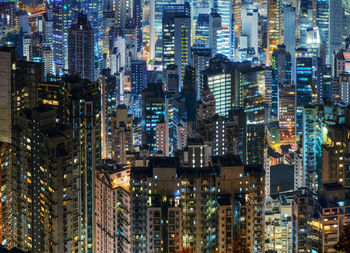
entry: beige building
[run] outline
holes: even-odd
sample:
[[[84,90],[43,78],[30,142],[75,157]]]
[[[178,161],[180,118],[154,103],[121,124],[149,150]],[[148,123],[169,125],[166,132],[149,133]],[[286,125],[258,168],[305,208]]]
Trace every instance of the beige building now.
[[[126,167],[118,167],[115,163],[106,161],[106,163],[98,167],[96,172],[95,201],[96,215],[95,219],[96,241],[96,253],[113,253],[117,251],[120,252],[130,252],[130,196],[129,192],[130,182],[130,168]]]

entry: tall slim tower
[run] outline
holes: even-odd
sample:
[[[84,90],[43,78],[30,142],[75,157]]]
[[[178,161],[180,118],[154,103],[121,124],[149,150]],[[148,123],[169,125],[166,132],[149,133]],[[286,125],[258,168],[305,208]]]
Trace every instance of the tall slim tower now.
[[[179,5],[170,5],[164,6],[163,19],[162,23],[163,35],[163,62],[164,68],[172,64],[176,64],[178,67],[179,80],[181,85],[184,75],[185,71],[185,67],[191,63],[191,23],[190,8],[189,3]]]
[[[212,57],[214,57],[218,52],[218,33],[220,29],[221,31],[221,16],[214,10],[211,11],[209,18],[209,47],[211,50]]]
[[[290,53],[286,51],[286,47],[283,45],[279,45],[277,49],[273,51],[271,64],[272,70],[272,82],[271,103],[272,107],[271,108],[270,116],[272,121],[278,120],[279,116],[278,112],[279,112],[278,106],[279,104],[279,86],[285,84],[291,84],[291,70],[292,66]]]
[[[93,42],[95,58],[98,62],[98,66],[99,70],[102,66],[101,66],[103,58],[102,52],[103,42],[103,0],[83,0],[81,3],[81,10],[83,10],[84,14],[86,14],[88,19],[90,22],[94,37],[94,44]]]
[[[176,4],[176,0],[151,0],[150,3],[150,53],[150,57],[151,59],[155,58],[156,54],[156,44],[158,39],[161,39],[162,35],[162,24],[163,10],[164,6],[172,4]]]
[[[58,74],[62,74],[62,69],[68,68],[68,61],[67,63],[68,55],[68,30],[72,23],[76,21],[78,14],[80,10],[80,2],[77,0],[68,1],[70,0],[59,0],[53,1],[52,12],[52,17],[53,21],[52,28],[52,33],[53,55],[54,71]]]
[[[233,30],[233,1],[231,0],[217,0],[215,1],[214,2],[214,8],[221,17],[221,28],[222,29],[218,30],[217,37],[217,53],[223,54],[231,60],[233,60],[233,51],[234,45]]]
[[[82,78],[86,78],[92,81],[96,80],[94,60],[94,38],[93,31],[87,19],[87,16],[81,13],[78,16],[77,24],[72,24],[68,32],[68,64],[69,70],[79,72]]]
[[[274,48],[275,50],[279,44],[283,44],[283,17],[282,8],[280,4],[280,0],[268,0],[267,4],[268,8],[268,20],[267,43],[266,60],[265,65],[270,67],[271,63],[271,56],[273,52]]]

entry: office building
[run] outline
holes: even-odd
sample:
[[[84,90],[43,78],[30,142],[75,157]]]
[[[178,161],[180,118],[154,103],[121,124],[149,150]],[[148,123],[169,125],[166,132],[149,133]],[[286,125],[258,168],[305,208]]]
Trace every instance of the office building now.
[[[142,115],[143,143],[149,145],[151,151],[156,152],[156,124],[162,120],[166,120],[166,114],[165,109],[166,99],[163,92],[161,84],[150,84],[149,82],[147,89],[144,89],[142,93]]]
[[[217,31],[217,53],[221,54],[227,57],[228,59],[233,60],[234,58],[234,46],[233,31],[234,33],[233,24],[233,6],[234,4],[232,0],[219,0],[214,2],[214,8],[219,16],[221,17],[221,29]]]
[[[311,104],[313,93],[317,92],[313,87],[313,74],[312,55],[304,49],[298,49],[296,56],[296,81],[297,103],[297,134],[301,136],[303,127],[302,124],[302,113],[303,107]]]
[[[242,7],[241,11],[242,27],[241,35],[239,43],[239,55],[241,56],[237,56],[239,61],[252,60],[252,58],[258,54],[258,9],[257,9],[249,5]]]
[[[323,142],[323,123],[318,115],[321,111],[318,106],[306,106],[303,110],[303,158],[305,174],[306,182],[306,186],[308,189],[317,193],[320,189],[321,185],[321,162],[322,150],[321,146]]]
[[[195,84],[196,96],[196,100],[200,100],[201,96],[201,72],[205,70],[209,65],[209,61],[211,57],[211,50],[206,48],[192,48],[192,66],[194,67],[195,71]]]
[[[210,25],[209,20],[209,14],[199,14],[196,22],[195,31],[195,35],[194,46],[197,47],[204,47],[208,48],[209,46],[209,29]]]
[[[270,121],[274,121],[279,119],[279,92],[280,86],[286,84],[286,85],[291,84],[291,74],[292,68],[291,55],[286,51],[286,47],[283,45],[278,45],[278,49],[274,50],[272,56],[271,60],[272,76],[271,102]]]
[[[162,29],[163,35],[162,39],[163,45],[163,62],[164,68],[172,64],[177,65],[178,69],[179,82],[182,87],[182,81],[184,77],[185,71],[185,66],[189,65],[191,61],[191,18],[190,7],[188,3],[181,5],[168,5],[164,7],[162,25]]]
[[[225,56],[221,55],[217,55],[209,61],[209,68],[201,72],[202,78],[201,77],[202,85],[201,83],[202,90],[209,88],[213,95],[215,100],[215,107],[216,113],[222,116],[226,116],[231,109],[234,104],[234,92],[232,70],[233,72],[232,64]]]
[[[317,0],[315,4],[316,5],[315,7],[316,11],[314,19],[315,19],[315,23],[319,30],[320,42],[320,56],[322,60],[322,62],[326,64],[330,64],[330,61],[332,57],[332,53],[330,53],[329,48],[329,25],[330,6],[330,2],[329,0],[323,1],[325,0]]]
[[[210,48],[212,53],[211,56],[214,57],[217,53],[221,53],[218,50],[218,34],[219,32],[222,28],[222,21],[221,17],[219,13],[215,11],[215,9],[211,11],[209,15],[209,48]]]

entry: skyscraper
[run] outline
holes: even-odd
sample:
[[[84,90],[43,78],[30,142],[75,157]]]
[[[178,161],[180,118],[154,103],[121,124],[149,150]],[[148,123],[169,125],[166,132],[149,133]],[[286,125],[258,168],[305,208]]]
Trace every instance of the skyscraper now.
[[[73,1],[59,0],[57,1],[53,1],[52,5],[52,17],[53,21],[52,28],[53,57],[54,69],[56,74],[62,74],[62,69],[66,69],[68,66],[68,30],[71,25],[76,22],[78,14],[80,10],[80,2],[75,0]]]
[[[81,182],[81,186],[77,189],[79,193],[79,205],[77,206],[79,214],[79,236],[80,240],[75,243],[76,247],[82,248],[82,251],[89,252],[94,252],[96,247],[95,230],[93,226],[95,217],[95,204],[93,200],[95,193],[94,183],[96,176],[96,166],[101,163],[101,155],[102,151],[101,144],[101,100],[99,86],[98,82],[91,82],[83,80],[70,84],[70,92],[72,95],[70,108],[73,130],[73,139],[80,145],[76,148],[80,155],[76,162],[80,165],[76,175],[78,182]]]
[[[163,64],[165,68],[171,64],[176,64],[178,67],[178,72],[180,85],[182,86],[182,81],[184,77],[185,71],[185,66],[189,65],[191,61],[191,20],[190,7],[188,3],[181,5],[170,5],[164,6],[163,15],[162,26],[163,38],[162,36],[163,44]]]
[[[199,14],[196,24],[195,28],[194,41],[194,46],[197,47],[204,47],[209,48],[209,31],[210,27],[209,22],[209,14]]]
[[[101,70],[102,65],[103,61],[102,53],[103,39],[103,0],[94,0],[90,1],[86,0],[82,0],[84,1],[81,1],[81,5],[80,10],[84,10],[83,11],[91,25],[91,27],[93,31],[93,46],[95,58],[94,62],[96,59],[99,70]],[[131,8],[130,7],[125,10],[130,10]]]
[[[319,55],[324,63],[329,64],[332,56],[331,52],[329,50],[329,30],[330,0],[316,0],[316,12],[315,16],[316,22],[315,21],[317,28],[318,26],[320,37],[320,55]]]
[[[70,71],[76,72],[80,74],[82,78],[86,78],[92,81],[96,80],[95,68],[94,41],[94,34],[86,15],[80,13],[78,16],[77,23],[70,26],[68,33],[68,67]]]
[[[221,17],[215,10],[213,10],[210,12],[209,19],[209,47],[211,50],[211,56],[214,57],[218,52],[218,31],[222,29],[221,22],[222,22]]]
[[[291,145],[293,149],[296,149],[296,88],[289,83],[285,83],[280,85],[279,92],[279,118],[278,116],[279,121],[280,141],[280,145]]]
[[[297,102],[297,134],[301,136],[303,127],[302,124],[303,107],[312,103],[312,96],[315,91],[312,87],[313,87],[313,76],[312,57],[311,53],[308,53],[306,49],[298,49],[296,56],[297,56],[296,63],[296,80]]]
[[[56,118],[55,111],[43,106],[34,109],[22,111],[16,123],[16,131],[13,135],[13,142],[21,144],[13,146],[5,143],[1,143],[1,155],[0,162],[2,175],[1,179],[2,213],[1,225],[3,229],[2,240],[4,246],[9,248],[17,247],[23,250],[51,252],[71,252],[77,248],[78,241],[73,242],[73,237],[78,236],[78,224],[74,225],[70,222],[79,214],[75,208],[78,204],[78,198],[75,191],[66,191],[72,188],[72,174],[77,165],[70,162],[78,157],[73,155],[75,148],[70,129],[63,126],[56,125]]]
[[[156,151],[156,123],[166,120],[166,113],[165,109],[166,103],[165,97],[162,89],[162,85],[158,83],[154,84],[148,84],[147,89],[144,89],[142,93],[142,117],[143,143],[149,145],[150,151]]]
[[[234,47],[233,30],[234,32],[233,25],[233,0],[215,0],[213,5],[213,7],[220,16],[221,18],[221,29],[217,31],[217,53],[219,53],[226,56],[228,59],[233,60],[234,55]]]
[[[161,40],[162,34],[162,26],[163,10],[164,6],[169,5],[175,4],[178,3],[174,0],[151,0],[150,3],[150,18],[149,16],[150,22],[150,58],[153,59],[156,57],[156,48],[157,40]]]
[[[205,70],[209,65],[209,61],[211,57],[211,49],[207,48],[192,48],[192,66],[194,67],[195,71],[195,84],[196,96],[196,100],[200,100],[201,96],[201,71]]]
[[[0,99],[0,119],[2,123],[0,127],[0,141],[3,142],[11,143],[11,137],[12,119],[11,121],[12,109],[11,92],[13,79],[12,78],[12,65],[14,62],[15,53],[14,49],[6,48],[7,49],[2,48],[0,52],[0,65],[2,76],[0,83],[1,94]]]
[[[235,57],[240,61],[251,60],[254,56],[258,55],[258,33],[259,35],[258,26],[258,9],[250,6],[245,6],[241,8],[242,30],[239,44],[240,48],[239,52],[239,56]]]
[[[246,114],[247,124],[247,164],[263,164],[264,157],[265,135],[264,125],[268,122],[268,111],[266,108],[270,107],[268,100],[269,90],[268,88],[271,84],[269,78],[271,71],[260,67],[255,68],[248,68],[241,71],[240,78],[240,86],[242,90],[243,97],[242,98],[243,106]]]
[[[282,10],[283,10],[281,5],[280,0],[267,0],[268,20],[267,40],[266,59],[266,63],[265,61],[266,66],[270,66],[271,62],[271,57],[274,49],[278,49],[277,48],[278,45],[283,44],[283,14]]]
[[[270,119],[273,121],[279,119],[279,111],[278,107],[279,103],[279,87],[284,84],[291,84],[291,72],[292,68],[291,57],[290,53],[286,51],[286,47],[283,45],[278,45],[278,48],[273,51],[271,64],[272,72],[272,81],[271,100],[271,104]]]
[[[201,76],[202,86],[202,90],[206,89],[210,89],[210,90],[214,96],[216,113],[222,116],[227,116],[232,107],[234,103],[234,99],[233,72],[232,63],[224,56],[219,54],[210,60],[209,64],[209,68],[201,72],[202,78]]]

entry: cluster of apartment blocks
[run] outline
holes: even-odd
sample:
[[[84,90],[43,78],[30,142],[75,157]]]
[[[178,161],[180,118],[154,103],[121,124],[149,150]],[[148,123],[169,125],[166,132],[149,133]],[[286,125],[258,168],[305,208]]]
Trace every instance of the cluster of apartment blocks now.
[[[319,198],[307,188],[274,194],[265,198],[265,173],[262,166],[244,166],[237,155],[212,156],[207,167],[184,167],[182,159],[166,157],[150,157],[145,163],[142,159],[134,161],[136,165],[122,168],[115,165],[111,171],[111,165],[101,165],[97,174],[96,192],[108,191],[96,198],[96,235],[100,246],[96,252],[116,252],[107,250],[110,241],[115,249],[136,252],[176,252],[187,249],[198,252],[276,252],[336,252],[334,246],[339,240],[343,226],[350,223],[350,205],[346,197],[345,188],[337,183],[324,184]],[[119,228],[109,233],[101,229],[105,224],[114,224],[108,228]],[[107,207],[108,202],[113,208]]]
[[[110,169],[110,165],[102,165],[98,170],[96,184],[96,198],[96,237],[98,241],[97,252],[116,252],[105,250],[112,245],[123,252],[156,252],[176,252],[187,249],[194,250],[198,252],[230,252],[234,249],[247,249],[251,251],[262,251],[264,246],[264,171],[262,166],[244,166],[238,156],[230,155],[212,157],[208,166],[204,167],[183,167],[182,161],[177,158],[163,157],[152,157],[144,164],[143,160],[135,161],[135,166]],[[129,182],[125,182],[125,178],[130,178]],[[119,228],[112,232],[111,228]]]

